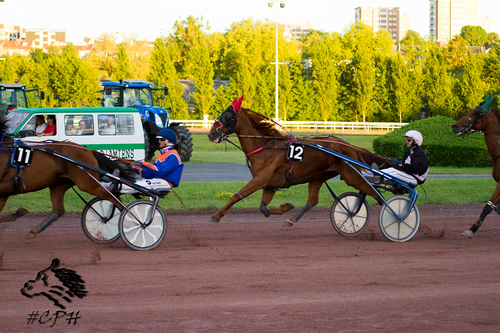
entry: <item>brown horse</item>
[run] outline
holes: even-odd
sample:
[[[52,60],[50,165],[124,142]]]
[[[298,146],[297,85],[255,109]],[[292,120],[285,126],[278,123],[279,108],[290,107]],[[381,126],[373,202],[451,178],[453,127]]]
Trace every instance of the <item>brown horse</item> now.
[[[327,180],[339,174],[346,183],[371,196],[381,203],[376,193],[361,176],[341,159],[308,146],[302,146],[298,152],[303,156],[304,162],[294,163],[288,159],[290,143],[294,142],[295,138],[291,136],[286,136],[276,129],[273,123],[267,122],[268,118],[260,114],[241,107],[242,96],[239,100],[235,99],[232,104],[219,117],[214,123],[208,135],[210,141],[220,143],[229,135],[234,133],[238,135],[241,147],[250,162],[253,179],[231,198],[229,202],[212,217],[212,222],[218,222],[234,204],[258,190],[263,190],[260,210],[266,217],[272,214],[282,214],[294,208],[291,203],[281,204],[278,208],[268,209],[267,205],[271,202],[276,190],[298,184],[308,183],[308,201],[293,218],[286,220],[285,226],[292,226],[309,210],[318,203],[320,186]],[[320,139],[299,139],[303,143],[316,143],[352,158],[370,165],[374,162],[378,165],[394,166],[386,159],[367,150],[353,146],[341,139],[334,137]],[[360,167],[355,168],[361,171]]]
[[[482,103],[470,111],[462,118],[452,125],[453,132],[459,135],[465,135],[474,132],[479,132],[484,133],[484,137],[486,142],[489,154],[494,162],[492,175],[497,185],[490,199],[484,208],[478,220],[474,223],[470,229],[464,231],[463,235],[470,238],[480,227],[484,221],[484,219],[494,208],[500,214],[500,151],[500,116],[496,111],[491,112],[491,104],[496,97],[486,97]]]
[[[92,151],[75,143],[67,142],[42,143],[36,142],[27,142],[33,149],[31,163],[19,170],[10,163],[14,152],[12,146],[15,142],[5,132],[7,128],[6,119],[1,119],[0,126],[0,211],[2,211],[8,199],[11,195],[37,191],[49,187],[52,204],[52,211],[50,216],[39,225],[32,228],[29,236],[33,238],[65,213],[64,204],[64,195],[69,188],[76,185],[80,190],[113,202],[120,210],[124,207],[94,179],[99,179],[99,173],[95,171],[84,171],[76,164],[36,149],[43,148],[60,153],[73,159],[87,164],[96,168],[100,167]],[[16,182],[16,168],[19,176]]]

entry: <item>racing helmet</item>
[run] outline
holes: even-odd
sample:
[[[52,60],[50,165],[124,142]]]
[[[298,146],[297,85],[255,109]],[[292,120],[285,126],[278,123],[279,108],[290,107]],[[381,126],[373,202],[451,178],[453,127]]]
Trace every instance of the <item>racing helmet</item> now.
[[[157,140],[159,138],[163,138],[169,141],[174,145],[176,144],[177,140],[177,138],[175,133],[172,129],[168,129],[168,128],[160,131],[156,136]]]
[[[405,133],[404,137],[408,137],[413,139],[415,143],[420,147],[423,141],[423,137],[422,135],[419,131],[413,130],[411,130]]]

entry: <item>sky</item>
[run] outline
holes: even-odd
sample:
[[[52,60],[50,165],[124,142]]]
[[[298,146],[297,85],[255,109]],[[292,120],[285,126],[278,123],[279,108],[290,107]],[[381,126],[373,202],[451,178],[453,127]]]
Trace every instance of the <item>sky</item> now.
[[[65,0],[6,0],[0,3],[0,23],[20,26],[24,28],[66,29],[66,40],[76,45],[83,43],[85,37],[97,38],[104,33],[116,34],[118,42],[125,36],[134,36],[140,40],[154,41],[157,37],[166,36],[171,32],[176,21],[184,20],[188,17],[203,18],[211,27],[210,32],[218,31],[223,32],[230,28],[231,23],[238,22],[248,18],[262,21],[269,20],[275,22],[277,17],[279,23],[292,22],[313,23],[313,29],[341,33],[354,21],[354,8],[372,6],[399,7],[401,12],[411,14],[410,28],[424,37],[429,34],[429,0],[353,0],[349,1],[325,0],[285,0],[285,8],[268,7],[268,0],[109,0],[87,0],[83,1]],[[500,0],[478,0],[478,16],[492,16],[493,30],[500,34]]]

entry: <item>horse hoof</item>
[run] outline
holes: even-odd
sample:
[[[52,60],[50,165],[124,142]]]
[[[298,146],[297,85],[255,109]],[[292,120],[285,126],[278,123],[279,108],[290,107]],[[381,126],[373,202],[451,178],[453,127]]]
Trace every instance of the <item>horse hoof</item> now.
[[[29,213],[29,211],[27,209],[23,208],[18,208],[16,212],[13,215],[14,218],[16,219],[21,217]]]
[[[291,219],[288,219],[283,225],[283,227],[293,227],[294,223]]]
[[[469,238],[472,238],[473,234],[474,233],[470,230],[467,230],[463,232],[462,235]]]
[[[220,219],[219,219],[214,216],[212,216],[211,219],[212,222],[215,223],[219,223]]]
[[[36,237],[36,233],[35,233],[32,231],[31,231],[26,235],[26,239],[34,239]]]

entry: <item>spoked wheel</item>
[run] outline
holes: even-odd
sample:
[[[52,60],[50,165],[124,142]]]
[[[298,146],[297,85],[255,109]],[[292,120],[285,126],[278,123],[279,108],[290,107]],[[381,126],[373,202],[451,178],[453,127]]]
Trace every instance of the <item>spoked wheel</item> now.
[[[120,210],[111,202],[107,200],[96,197],[90,200],[83,210],[81,218],[81,224],[85,235],[92,241],[98,243],[108,243],[116,241],[120,236],[118,226],[120,214]]]
[[[399,216],[403,216],[406,212],[410,203],[410,199],[407,197],[398,195],[387,200],[387,204],[383,206],[380,212],[379,221],[380,228],[383,234],[390,240],[396,242],[404,242],[412,238],[418,230],[420,219],[418,208],[414,205],[409,214],[403,221],[400,221]],[[391,207],[394,213],[387,207]],[[393,215],[395,212],[398,216]]]
[[[159,205],[154,212],[154,217],[151,222],[150,218],[153,213],[154,202],[142,199],[133,202],[127,206],[128,210],[124,209],[119,218],[119,232],[124,242],[133,249],[138,250],[151,250],[160,244],[164,238],[167,230],[167,221]]]
[[[362,197],[359,193],[351,192],[347,192],[338,196],[338,200],[335,200],[331,208],[331,212],[330,216],[332,225],[337,232],[344,236],[356,236],[365,230],[368,225],[370,218],[370,208],[368,203]],[[358,210],[358,205],[361,200],[363,200]]]

